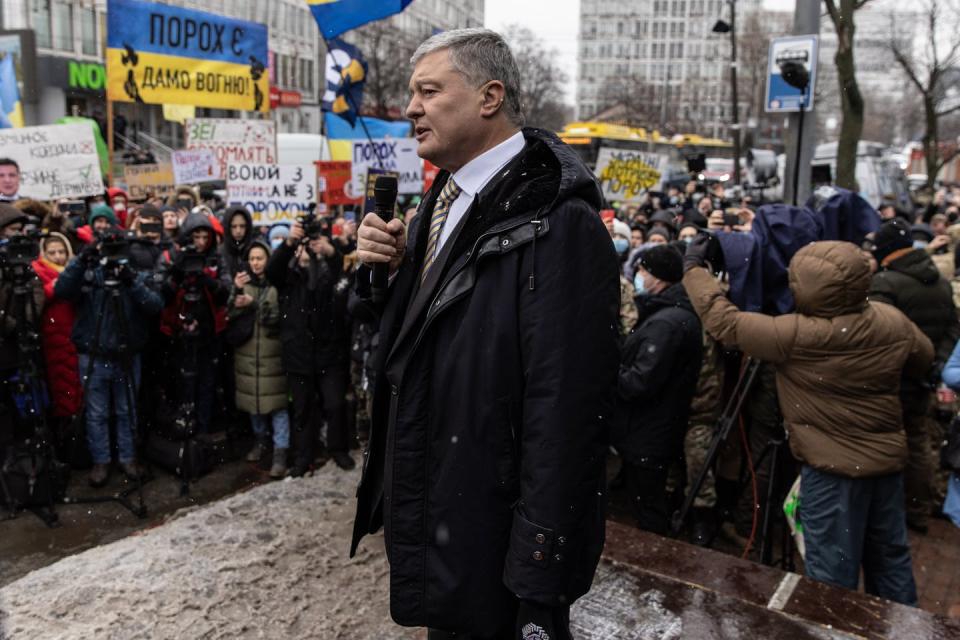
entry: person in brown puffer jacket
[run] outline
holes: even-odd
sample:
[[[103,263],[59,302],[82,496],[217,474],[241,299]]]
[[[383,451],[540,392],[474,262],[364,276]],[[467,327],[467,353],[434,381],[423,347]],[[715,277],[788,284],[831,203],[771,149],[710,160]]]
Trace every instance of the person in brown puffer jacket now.
[[[745,354],[774,365],[780,404],[793,455],[802,463],[799,513],[807,552],[805,562],[808,577],[856,590],[862,565],[866,592],[906,604],[916,604],[916,591],[906,531],[902,470],[908,458],[899,395],[901,372],[924,373],[933,363],[933,348],[929,339],[894,306],[866,300],[871,277],[868,263],[854,244],[839,242],[815,242],[798,251],[789,264],[789,281],[796,303],[796,312],[775,317],[739,311],[723,294],[715,278],[703,266],[709,240],[699,237],[687,252],[683,283],[706,330],[728,347],[738,346]]]

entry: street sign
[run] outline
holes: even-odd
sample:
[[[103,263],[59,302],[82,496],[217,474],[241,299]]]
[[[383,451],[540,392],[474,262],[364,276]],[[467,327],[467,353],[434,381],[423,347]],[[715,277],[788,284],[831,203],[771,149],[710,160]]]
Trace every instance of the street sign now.
[[[765,106],[765,111],[769,113],[796,112],[800,110],[801,96],[805,112],[813,108],[813,96],[816,85],[818,52],[818,35],[800,35],[771,39],[769,51]],[[781,72],[781,64],[788,61],[797,62],[802,64],[809,74],[809,85],[802,94],[800,89],[789,84]]]

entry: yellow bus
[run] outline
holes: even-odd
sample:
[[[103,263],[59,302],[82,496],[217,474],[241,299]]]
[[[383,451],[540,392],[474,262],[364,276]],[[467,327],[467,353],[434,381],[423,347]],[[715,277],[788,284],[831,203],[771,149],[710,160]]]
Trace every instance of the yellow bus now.
[[[723,140],[703,137],[696,134],[677,134],[669,137],[648,129],[602,122],[574,122],[566,125],[558,135],[562,140],[573,148],[589,168],[594,169],[600,148],[604,146],[663,154],[669,157],[669,166],[686,173],[686,158],[701,154],[714,158],[732,158],[733,154],[732,143]]]

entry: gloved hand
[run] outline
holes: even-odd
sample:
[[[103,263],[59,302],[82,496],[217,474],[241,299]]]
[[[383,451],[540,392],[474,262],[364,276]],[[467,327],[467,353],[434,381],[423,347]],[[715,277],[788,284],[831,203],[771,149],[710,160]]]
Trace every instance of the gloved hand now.
[[[517,618],[515,640],[560,640],[569,636],[568,631],[558,629],[554,609],[521,599]]]
[[[137,274],[135,270],[128,265],[122,265],[119,270],[118,275],[121,282],[122,283],[127,286],[131,286],[135,283]]]
[[[687,247],[683,260],[683,271],[685,273],[691,269],[699,267],[706,267],[709,244],[711,236],[705,233],[699,233]]]
[[[707,267],[715,276],[726,270],[725,257],[719,239],[715,234],[701,232],[686,249],[683,262],[684,272],[697,267]]]
[[[99,253],[98,248],[95,242],[90,243],[85,245],[78,255],[79,260],[86,264],[90,264],[96,261],[99,257]]]
[[[169,272],[170,279],[175,285],[179,286],[183,282],[184,278],[184,272],[174,263],[169,269],[168,274]]]

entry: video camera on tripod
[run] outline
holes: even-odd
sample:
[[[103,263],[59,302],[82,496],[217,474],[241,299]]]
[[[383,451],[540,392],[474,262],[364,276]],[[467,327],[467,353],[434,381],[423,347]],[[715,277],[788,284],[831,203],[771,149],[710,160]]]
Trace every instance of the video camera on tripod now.
[[[50,236],[35,229],[22,234],[0,241],[0,272],[2,272],[3,280],[22,285],[33,276],[32,263],[39,255],[40,251],[39,244],[40,240]]]

